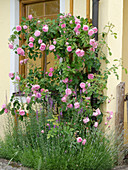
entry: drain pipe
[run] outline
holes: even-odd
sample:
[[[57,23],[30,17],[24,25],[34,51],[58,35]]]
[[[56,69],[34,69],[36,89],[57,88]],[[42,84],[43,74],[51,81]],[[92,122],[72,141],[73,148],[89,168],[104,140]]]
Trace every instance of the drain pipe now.
[[[92,24],[95,28],[96,26],[98,30],[98,22],[99,8],[99,0],[92,0]],[[94,98],[93,94],[92,93],[91,99],[91,103],[92,107],[96,109],[95,106],[97,102],[97,98]],[[98,41],[98,33],[96,33],[95,36],[95,40]],[[96,72],[95,68],[92,68],[92,73],[96,73]],[[96,57],[98,57],[98,54],[96,54]]]
[[[99,8],[99,0],[93,0],[92,5],[92,24],[93,26],[98,28],[98,22]],[[95,36],[96,42],[98,39],[98,33],[96,33]]]

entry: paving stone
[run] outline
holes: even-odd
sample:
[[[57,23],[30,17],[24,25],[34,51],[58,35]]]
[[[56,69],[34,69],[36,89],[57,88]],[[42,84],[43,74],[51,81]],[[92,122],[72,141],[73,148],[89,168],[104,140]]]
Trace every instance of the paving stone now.
[[[22,165],[14,162],[11,162],[9,166],[8,164],[9,160],[4,159],[0,159],[0,170],[34,170],[31,168],[23,167]]]

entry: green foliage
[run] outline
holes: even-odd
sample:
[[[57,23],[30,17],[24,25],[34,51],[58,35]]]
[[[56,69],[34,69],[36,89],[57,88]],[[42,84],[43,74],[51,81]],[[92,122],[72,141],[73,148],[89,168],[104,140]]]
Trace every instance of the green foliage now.
[[[107,87],[107,80],[109,75],[113,72],[118,77],[117,70],[119,65],[114,64],[110,67],[107,66],[110,62],[103,51],[103,48],[106,48],[109,55],[112,55],[111,49],[106,42],[106,37],[110,34],[116,38],[118,36],[113,31],[114,25],[109,23],[105,27],[106,31],[100,34],[98,43],[95,39],[95,33],[97,33],[97,29],[90,24],[87,19],[76,17],[69,15],[59,14],[56,20],[45,19],[41,20],[35,19],[27,20],[23,16],[21,25],[13,29],[13,33],[9,39],[10,47],[12,50],[12,44],[14,52],[20,56],[25,56],[25,59],[20,61],[21,64],[25,64],[29,63],[28,75],[19,75],[16,73],[11,73],[10,76],[13,81],[15,78],[19,88],[19,96],[25,95],[23,96],[26,97],[26,102],[20,101],[16,94],[13,94],[8,104],[3,106],[3,108],[0,114],[4,112],[11,112],[12,116],[15,116],[16,122],[15,127],[12,123],[7,131],[5,141],[1,141],[0,154],[1,157],[10,158],[14,158],[14,160],[19,161],[24,165],[36,169],[47,169],[51,170],[72,169],[83,169],[92,170],[111,169],[114,165],[118,149],[111,145],[110,139],[105,137],[104,134],[96,128],[102,121],[103,114],[99,108],[107,99],[103,92]],[[49,70],[46,70],[48,64],[46,59],[50,53],[53,53],[56,60],[55,66]],[[35,61],[39,58],[44,61],[44,69],[31,64],[31,58]],[[18,44],[15,45],[15,40],[17,37],[21,42],[23,38],[25,42],[20,48]],[[106,69],[101,70],[101,62],[105,62]],[[112,112],[109,112],[108,121],[112,118]],[[10,133],[10,128],[13,129]],[[44,50],[44,56],[42,53]]]
[[[117,147],[115,141],[115,134],[111,132],[111,135],[105,137],[104,133],[98,129],[91,130],[91,131],[87,130],[86,140],[87,140],[86,144],[84,145],[75,142],[77,134],[74,134],[74,129],[69,127],[71,125],[64,123],[63,128],[59,129],[57,127],[58,136],[51,137],[47,140],[46,132],[41,133],[42,128],[45,129],[42,126],[44,119],[44,112],[40,113],[39,114],[38,122],[35,115],[31,116],[29,120],[24,120],[24,124],[19,121],[18,128],[14,127],[14,129],[12,119],[10,116],[8,125],[6,128],[6,135],[4,141],[0,140],[0,157],[8,159],[12,159],[14,161],[21,162],[25,166],[34,168],[35,170],[40,168],[41,170],[50,169],[48,170],[72,169],[76,169],[85,170],[83,169],[91,170],[112,169],[115,165],[120,147]],[[119,139],[117,138],[116,142],[118,143]]]

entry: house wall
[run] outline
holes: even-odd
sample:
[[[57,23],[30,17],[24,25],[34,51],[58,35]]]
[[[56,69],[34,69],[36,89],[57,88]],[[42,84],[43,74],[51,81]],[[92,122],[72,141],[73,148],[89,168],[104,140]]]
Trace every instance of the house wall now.
[[[99,32],[102,32],[105,25],[109,22],[115,25],[115,28],[112,30],[118,34],[117,39],[114,39],[113,36],[109,35],[107,38],[107,42],[112,52],[112,56],[108,56],[110,55],[105,51],[109,60],[110,60],[110,64],[107,66],[111,67],[112,65],[117,63],[118,66],[119,62],[115,62],[112,60],[116,59],[120,60],[122,57],[122,36],[123,32],[122,28],[123,20],[123,1],[121,0],[106,0],[103,0],[99,1]],[[119,80],[117,80],[114,74],[110,75],[108,79],[107,88],[108,88],[106,92],[107,96],[114,98],[110,103],[109,105],[107,101],[105,105],[104,106],[104,111],[112,111],[114,112],[114,116],[112,120],[111,121],[111,128],[113,127],[114,129],[115,125],[115,121],[116,107],[116,87],[122,80],[122,68],[120,67],[118,67],[118,71],[117,72],[119,76]]]
[[[121,0],[106,0],[100,0],[99,3],[99,32],[102,32],[104,27],[108,22],[108,21],[114,24],[115,26],[114,31],[118,33],[118,37],[119,38],[115,39],[111,36],[107,36],[109,37],[106,39],[108,43],[111,48],[113,55],[111,56],[108,55],[107,51],[104,50],[106,54],[110,61],[110,66],[114,63],[113,60],[114,58],[119,59],[121,58],[123,54],[123,56],[125,66],[128,60],[127,57],[127,52],[128,48],[126,47],[128,39],[127,36],[125,36],[128,29],[128,20],[127,9],[126,7],[128,4],[127,0],[124,0],[125,7],[124,12],[124,22],[125,27],[123,27],[123,1]],[[10,71],[10,51],[8,48],[8,38],[10,34],[10,0],[5,0],[7,1],[0,1],[0,37],[1,37],[0,46],[1,47],[0,54],[1,59],[0,66],[0,98],[0,106],[7,101],[5,99],[6,93],[9,99],[10,85],[10,80],[8,76],[8,74]],[[120,67],[118,70],[119,77],[118,81],[116,78],[113,74],[109,77],[107,85],[108,89],[105,93],[110,97],[112,94],[115,99],[116,97],[116,85],[123,80],[123,82],[127,78]],[[80,0],[80,4],[78,0],[74,0],[74,9],[73,11],[75,16],[81,15],[79,16],[86,17],[86,0]],[[116,99],[112,100],[110,104],[106,103],[103,108],[104,112],[110,110],[114,111],[114,115],[115,115],[116,109]],[[3,127],[5,117],[4,116],[0,116],[0,135],[4,134],[3,133],[2,127]],[[69,0],[65,0],[65,11],[66,13],[70,12],[70,2]],[[124,31],[123,42],[123,52],[122,54],[122,37]],[[111,127],[114,127],[115,121],[113,118],[112,122],[113,126]],[[128,89],[128,87],[126,84],[126,89]]]
[[[123,45],[122,54],[123,61],[123,65],[128,71],[128,35],[127,37],[128,33],[128,9],[127,11],[128,7],[128,0],[124,0],[124,3],[123,8],[124,6],[123,15],[123,41],[122,39],[123,43],[122,41]],[[128,132],[127,121],[127,114],[126,101],[125,104],[125,115],[124,120],[125,132],[124,130],[125,134],[125,137],[126,141],[124,141],[128,143],[128,135],[127,130]],[[128,76],[123,69],[122,76],[122,81],[125,82],[125,94],[128,93]]]
[[[6,1],[1,0],[0,3],[0,108],[2,104],[6,102],[6,94],[9,98],[10,84],[10,80],[8,76],[8,75],[10,71],[10,51],[8,47],[8,39],[10,35],[10,0],[6,0]],[[4,115],[0,116],[0,135],[2,135],[3,130],[3,126],[5,118],[5,115],[3,116]]]

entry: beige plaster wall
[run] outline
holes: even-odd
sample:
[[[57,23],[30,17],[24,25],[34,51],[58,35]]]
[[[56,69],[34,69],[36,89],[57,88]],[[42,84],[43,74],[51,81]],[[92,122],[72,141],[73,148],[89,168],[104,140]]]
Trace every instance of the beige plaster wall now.
[[[128,0],[124,0],[124,4],[123,8],[124,6],[123,10],[124,8],[123,13],[123,42],[122,55],[123,61],[123,65],[128,71]],[[125,82],[125,93],[128,93],[128,74],[124,73],[126,72],[124,70],[122,73],[122,81]],[[127,130],[128,132],[127,128],[128,130],[127,123],[127,113],[126,102],[125,105],[125,115],[124,120],[125,132],[125,136],[127,140],[128,143],[128,135]]]
[[[116,59],[120,60],[122,57],[122,35],[123,29],[122,31],[123,17],[123,1],[121,0],[106,0],[101,0],[103,1],[99,1],[99,32],[102,32],[105,25],[109,22],[114,24],[115,25],[114,32],[118,33],[118,37],[119,38],[115,39],[110,35],[108,36],[107,41],[108,44],[111,49],[112,53],[112,56],[109,56],[108,52],[105,49],[105,52],[107,56],[110,61],[110,64],[107,66],[110,67],[117,62],[112,61],[115,59]],[[118,69],[119,80],[118,81],[113,73],[110,77],[109,75],[107,86],[108,88],[106,92],[106,93],[110,98],[112,94],[114,98],[116,98],[116,87],[122,80],[122,70],[120,66]],[[116,99],[114,99],[114,101],[113,99],[109,105],[107,101],[105,106],[104,104],[104,111],[112,111],[114,112],[114,116],[112,120],[111,121],[111,128],[114,127],[115,127],[115,123],[116,105]],[[118,61],[117,64],[118,66]]]
[[[10,0],[0,0],[0,107],[1,109],[1,105],[6,102],[6,93],[9,99],[10,84],[10,80],[8,76],[10,69],[10,51],[8,47],[8,40],[10,33]],[[5,118],[5,115],[1,115],[3,116],[0,116],[0,136],[3,136],[3,126]]]

